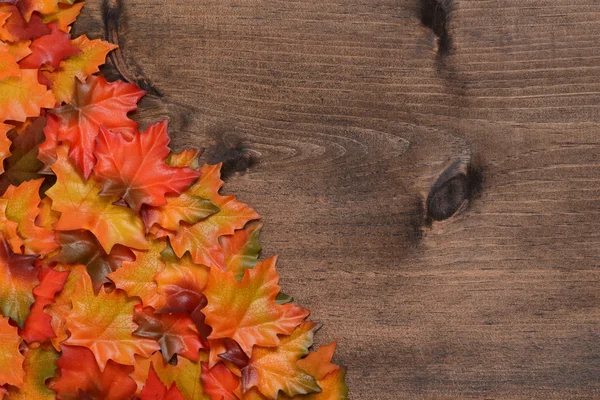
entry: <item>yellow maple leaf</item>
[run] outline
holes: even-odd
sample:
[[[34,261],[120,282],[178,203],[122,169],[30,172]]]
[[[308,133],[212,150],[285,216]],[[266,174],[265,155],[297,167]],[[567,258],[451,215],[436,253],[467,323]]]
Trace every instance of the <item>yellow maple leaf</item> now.
[[[13,120],[23,122],[29,117],[36,117],[40,115],[41,108],[52,108],[55,104],[55,99],[54,95],[38,82],[38,70],[21,70],[20,75],[8,77],[0,81],[0,122],[8,120]]]
[[[54,377],[56,366],[55,362],[59,357],[58,353],[53,350],[45,350],[41,348],[27,349],[25,355],[24,368],[26,372],[23,384],[20,389],[9,387],[9,398],[12,400],[52,400],[56,398],[56,393],[47,387],[45,383],[47,379]]]

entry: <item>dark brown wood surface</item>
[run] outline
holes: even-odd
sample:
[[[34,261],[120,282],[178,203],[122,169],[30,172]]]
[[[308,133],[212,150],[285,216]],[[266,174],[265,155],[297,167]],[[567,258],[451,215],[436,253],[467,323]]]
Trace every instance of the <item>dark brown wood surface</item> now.
[[[143,124],[169,117],[174,148],[205,146],[205,161],[226,163],[226,192],[234,193],[264,215],[263,255],[279,254],[283,289],[313,311],[312,318],[324,323],[316,342],[339,341],[336,361],[346,366],[352,399],[464,399],[468,398],[531,399],[600,398],[600,2],[593,0],[344,0],[89,0],[74,31],[120,43],[106,71],[110,76],[134,81],[150,91],[136,116]]]

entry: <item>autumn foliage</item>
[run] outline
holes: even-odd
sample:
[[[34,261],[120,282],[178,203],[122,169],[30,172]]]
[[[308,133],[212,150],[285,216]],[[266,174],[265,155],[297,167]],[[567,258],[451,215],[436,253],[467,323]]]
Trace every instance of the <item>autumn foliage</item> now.
[[[307,321],[309,311],[295,304],[280,291],[275,257],[259,261],[260,215],[231,195],[221,195],[220,165],[199,165],[199,151],[170,152],[167,121],[158,122],[143,130],[128,116],[145,93],[133,84],[120,81],[110,82],[97,73],[114,45],[85,35],[72,39],[69,29],[84,5],[74,0],[11,0],[0,4],[0,399],[153,399],[190,400],[347,399],[344,370],[331,362],[336,343],[311,351],[317,324]]]

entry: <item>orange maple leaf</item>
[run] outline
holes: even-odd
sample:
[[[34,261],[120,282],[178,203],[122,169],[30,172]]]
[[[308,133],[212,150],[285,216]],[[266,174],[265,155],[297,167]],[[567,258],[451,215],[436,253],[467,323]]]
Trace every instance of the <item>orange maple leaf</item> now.
[[[25,376],[25,372],[23,368],[24,357],[19,351],[19,345],[22,341],[17,332],[17,328],[10,325],[8,317],[0,319],[0,385],[8,384],[19,387],[23,385],[23,380]]]
[[[144,233],[144,227],[140,218],[129,208],[112,204],[117,201],[118,197],[99,196],[100,186],[91,177],[87,182],[68,157],[66,148],[62,146],[57,149],[57,160],[51,167],[57,177],[57,183],[45,192],[53,200],[52,209],[61,212],[60,218],[55,225],[55,230],[62,231],[85,229],[91,231],[98,239],[107,253],[111,251],[112,247],[117,243],[136,249],[147,249],[148,245]]]
[[[103,186],[102,195],[122,197],[137,213],[143,204],[151,206],[162,206],[168,203],[165,198],[166,193],[180,193],[184,190],[199,176],[198,172],[188,168],[169,167],[165,162],[169,152],[168,144],[170,140],[167,131],[167,120],[150,126],[144,133],[135,132],[132,137],[128,138],[120,134],[115,134],[102,127],[96,143],[95,155],[97,159],[97,163],[93,170],[96,178]]]
[[[140,298],[144,306],[150,306],[156,309],[162,306],[164,299],[159,293],[157,284],[154,279],[155,275],[161,272],[165,267],[165,263],[161,256],[161,252],[165,249],[166,245],[165,241],[155,240],[149,240],[149,249],[146,251],[133,251],[135,255],[135,261],[125,261],[119,269],[106,276],[115,283],[116,287],[123,290],[131,297],[135,296]]]
[[[246,269],[252,269],[258,262],[258,257],[262,249],[261,248],[259,240],[260,231],[262,227],[262,223],[250,224],[243,229],[235,231],[233,235],[223,236],[220,239],[220,243],[223,250],[225,266],[227,270],[232,272],[238,281],[242,278]]]
[[[48,23],[56,21],[60,29],[64,32],[68,33],[70,30],[69,24],[70,26],[75,21],[77,17],[80,13],[83,6],[84,6],[84,2],[78,2],[80,3],[69,4],[59,3],[59,11],[52,14],[48,14],[43,16],[43,22]]]
[[[240,384],[240,378],[234,374],[221,362],[220,362],[211,368],[209,368],[207,363],[202,363],[202,373],[201,377],[204,391],[211,396],[211,399],[228,400],[238,400],[238,397],[234,393]]]
[[[282,337],[280,345],[271,348],[255,347],[248,364],[242,371],[242,383],[244,393],[253,387],[257,387],[259,391],[269,399],[277,399],[280,390],[289,396],[293,396],[322,391],[314,378],[296,365],[299,359],[308,353],[308,348],[312,345],[314,333],[319,325],[309,322],[303,322],[290,336]]]
[[[103,288],[95,297],[91,279],[86,272],[75,285],[75,290],[71,298],[73,308],[68,314],[66,320],[66,328],[72,334],[64,343],[68,345],[83,346],[88,348],[92,351],[101,371],[105,369],[107,362],[111,360],[124,365],[133,365],[135,361],[134,355],[138,354],[147,357],[160,348],[157,342],[153,340],[134,336],[133,332],[139,327],[132,320],[134,309],[139,302],[130,298],[122,291],[117,289],[108,294]]]
[[[18,76],[10,76],[0,81],[0,121],[12,120],[19,121],[25,121],[27,117],[35,117],[39,116],[42,108],[52,108],[55,103],[54,95],[46,89],[46,86],[42,85],[38,82],[38,70],[22,70]]]
[[[99,71],[99,66],[105,63],[106,56],[112,50],[119,47],[110,43],[100,40],[89,40],[86,35],[83,35],[70,41],[73,46],[81,51],[81,53],[67,58],[61,64],[59,68],[52,72],[44,71],[43,74],[53,84],[51,89],[55,96],[58,103],[70,103],[73,98],[76,94],[76,77],[79,81],[84,82],[91,75]]]
[[[36,225],[35,221],[40,211],[38,207],[40,203],[39,191],[44,179],[38,179],[24,182],[17,187],[9,186],[7,190],[1,198],[8,201],[6,211],[6,215],[8,219],[18,224],[17,232],[23,240],[26,254],[39,254],[43,256],[53,251],[58,247],[58,243],[56,242],[55,233],[44,228]]]
[[[19,0],[17,4],[20,11],[26,21],[30,20],[33,13],[37,11],[41,14],[50,14],[58,12],[58,0]]]
[[[46,380],[54,376],[56,365],[55,363],[58,358],[58,353],[52,349],[48,350],[39,347],[25,350],[25,359],[23,368],[26,372],[23,383],[19,388],[9,387],[9,398],[12,400],[35,400],[50,399],[54,398],[54,393],[45,384]]]
[[[211,268],[208,283],[204,293],[208,301],[207,306],[202,310],[206,318],[206,323],[213,329],[208,339],[230,338],[236,341],[248,356],[251,356],[253,346],[277,346],[280,341],[278,334],[290,334],[301,321],[308,316],[309,312],[296,306],[291,314],[288,305],[280,305],[275,302],[276,297],[280,289],[278,285],[279,277],[275,269],[276,257],[257,264],[253,269],[246,270],[241,282],[237,282],[232,272],[224,272],[217,268]]]
[[[137,128],[137,123],[127,117],[127,113],[137,109],[137,102],[145,93],[134,85],[120,81],[109,83],[101,76],[92,76],[84,83],[78,83],[76,87],[76,94],[71,103],[53,110],[45,130],[46,136],[55,137],[56,141],[67,141],[71,144],[69,154],[83,172],[85,177],[89,177],[92,169],[96,162],[93,152],[96,138],[99,134],[101,125],[114,131],[124,131],[131,132]]]
[[[210,267],[214,265],[225,270],[225,264],[223,251],[218,241],[219,236],[234,234],[235,230],[243,228],[249,221],[260,218],[258,214],[248,206],[237,201],[234,195],[222,196],[218,193],[223,183],[220,177],[220,170],[221,164],[216,165],[207,165],[201,168],[201,178],[185,193],[209,200],[221,210],[194,224],[181,223],[178,232],[163,230],[155,226],[150,230],[159,236],[169,235],[171,245],[177,256],[182,257],[186,250],[190,252],[195,263],[205,265]]]

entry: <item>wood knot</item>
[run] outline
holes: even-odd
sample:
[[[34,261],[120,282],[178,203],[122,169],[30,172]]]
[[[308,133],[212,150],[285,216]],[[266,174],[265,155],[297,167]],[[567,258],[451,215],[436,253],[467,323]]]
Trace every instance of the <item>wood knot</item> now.
[[[448,23],[448,18],[451,7],[451,0],[418,0],[420,4],[421,18],[422,24],[432,30],[438,38],[438,54],[441,56],[445,56],[450,52],[451,46],[451,42],[447,27]]]
[[[236,173],[242,173],[254,166],[258,163],[258,157],[243,143],[239,143],[228,147],[223,144],[218,145],[216,151],[211,152],[212,154],[209,159],[209,163],[212,164],[223,163],[221,170],[221,175],[223,179],[227,179]]]
[[[446,220],[454,215],[460,210],[465,208],[472,200],[478,196],[481,191],[483,181],[481,170],[470,164],[464,168],[462,160],[456,162],[447,169],[438,179],[431,189],[427,199],[427,210],[428,216],[431,220],[438,221]]]

